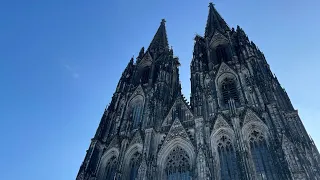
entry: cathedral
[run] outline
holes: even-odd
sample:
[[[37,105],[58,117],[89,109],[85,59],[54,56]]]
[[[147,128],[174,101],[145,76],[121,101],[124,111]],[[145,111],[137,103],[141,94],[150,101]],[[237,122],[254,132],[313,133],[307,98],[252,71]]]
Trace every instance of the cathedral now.
[[[195,35],[193,56],[190,65],[191,79],[191,89],[190,104],[181,92],[181,85],[179,79],[179,60],[174,54],[168,43],[165,24],[163,19],[148,49],[142,48],[135,60],[131,59],[122,74],[111,101],[103,113],[100,123],[88,149],[86,155],[75,180],[258,180],[320,180],[320,156],[315,144],[306,131],[297,111],[293,106],[286,92],[270,69],[264,55],[248,37],[242,28],[230,28],[217,11],[211,2],[204,36]]]

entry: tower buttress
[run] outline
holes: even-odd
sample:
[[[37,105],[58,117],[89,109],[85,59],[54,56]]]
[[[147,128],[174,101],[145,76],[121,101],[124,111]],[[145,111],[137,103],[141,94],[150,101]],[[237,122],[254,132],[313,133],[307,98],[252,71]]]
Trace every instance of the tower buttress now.
[[[298,172],[290,172],[287,166],[281,166],[281,164],[286,163],[283,159],[283,148],[281,145],[283,135],[288,136],[295,146],[300,148],[300,152],[307,154],[313,146],[310,139],[307,134],[298,115],[295,111],[287,94],[271,71],[263,53],[258,48],[254,42],[250,41],[243,29],[239,27],[230,29],[227,24],[214,7],[212,3],[209,4],[209,13],[204,37],[197,35],[195,38],[193,56],[190,67],[191,73],[191,107],[195,116],[202,117],[207,124],[213,123],[214,124],[219,123],[217,116],[222,115],[226,117],[226,122],[234,127],[229,130],[234,133],[237,142],[247,143],[248,140],[241,136],[253,130],[245,130],[249,123],[249,115],[252,119],[261,119],[261,125],[265,126],[269,134],[269,145],[268,150],[271,157],[264,157],[272,162],[273,166],[269,171],[280,179],[290,179],[293,173]],[[256,179],[260,176],[257,172],[248,170],[251,169],[255,170],[256,166],[252,161],[252,157],[241,154],[249,152],[254,153],[253,145],[249,144],[245,145],[236,144],[234,147],[238,153],[237,157],[242,178],[246,179],[250,177]],[[311,166],[303,163],[305,155],[300,161],[301,165],[307,167],[304,175],[300,175],[306,178],[314,172],[307,169]],[[255,118],[250,114],[255,114]],[[256,128],[260,125],[254,125]]]

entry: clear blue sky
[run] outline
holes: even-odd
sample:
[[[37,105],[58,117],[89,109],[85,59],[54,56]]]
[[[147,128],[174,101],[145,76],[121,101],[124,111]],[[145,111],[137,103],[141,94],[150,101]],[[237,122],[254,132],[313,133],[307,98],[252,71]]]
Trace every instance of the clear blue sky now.
[[[173,0],[150,1],[146,0],[125,1],[121,0],[50,0],[2,0],[0,4],[0,109],[1,155],[0,170],[0,179],[7,180],[27,179],[34,180],[70,180],[75,178],[86,151],[98,125],[100,118],[114,91],[119,78],[130,58],[138,53],[142,46],[148,46],[162,19],[166,17],[169,42],[173,47],[175,55],[179,56],[181,62],[180,75],[185,96],[189,97],[190,92],[189,71],[195,33],[203,35],[208,12],[208,0],[187,1]],[[308,131],[320,148],[320,87],[319,83],[320,71],[320,37],[319,32],[320,0],[295,1],[289,0],[240,1],[216,0],[216,7],[230,26],[240,25],[265,54],[271,68],[287,91],[294,105],[299,111],[301,117]]]

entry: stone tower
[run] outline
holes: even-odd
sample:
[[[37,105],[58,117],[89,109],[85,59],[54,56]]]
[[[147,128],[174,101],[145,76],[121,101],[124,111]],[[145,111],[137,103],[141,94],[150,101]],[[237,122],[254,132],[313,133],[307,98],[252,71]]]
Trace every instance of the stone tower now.
[[[191,91],[190,106],[181,93],[181,87],[179,79],[179,59],[173,55],[173,51],[168,44],[164,19],[161,23],[148,49],[142,48],[135,62],[132,57],[121,77],[111,102],[104,112],[100,124],[92,141],[78,173],[77,180],[163,180],[167,179],[184,180],[198,179],[213,180],[280,180],[295,179],[320,180],[320,155],[314,143],[307,133],[299,117],[298,113],[293,107],[287,94],[271,71],[269,66],[263,54],[239,26],[235,29],[229,27],[210,2],[207,23],[204,36],[196,36],[191,64]]]

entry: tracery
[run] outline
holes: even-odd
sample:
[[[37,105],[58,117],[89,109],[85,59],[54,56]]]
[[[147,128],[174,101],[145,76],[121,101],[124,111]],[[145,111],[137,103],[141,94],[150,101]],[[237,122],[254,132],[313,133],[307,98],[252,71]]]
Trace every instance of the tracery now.
[[[239,179],[239,177],[236,155],[232,144],[230,138],[226,137],[227,136],[223,136],[219,139],[218,144],[218,149],[220,165],[221,173],[221,180],[235,180]]]
[[[166,168],[165,170],[167,177],[168,180],[191,180],[191,172],[190,159],[187,153],[182,148],[177,146],[177,147],[173,149],[171,153],[169,155],[166,161]]]
[[[231,98],[232,99],[236,102],[240,101],[239,100],[238,94],[237,91],[236,84],[234,80],[230,78],[225,78],[222,83],[222,90],[223,100],[225,104],[228,104],[228,102]]]
[[[104,174],[105,180],[114,180],[116,176],[116,169],[117,163],[117,159],[114,155],[108,162],[106,166],[105,172]]]
[[[264,138],[263,134],[257,131],[253,131],[250,135],[249,137],[250,143],[250,149],[253,162],[255,167],[256,173],[256,178],[259,180],[273,180],[278,179],[275,172],[274,165],[272,159],[272,157],[269,151],[265,138]]]
[[[136,96],[131,102],[129,108],[130,106],[129,113],[129,119],[132,123],[131,129],[137,129],[141,123],[142,116],[143,110],[143,97],[139,95],[140,96]]]
[[[131,116],[132,117],[132,121],[133,123],[132,128],[135,129],[139,126],[141,119],[142,107],[142,103],[137,103],[133,108]]]

